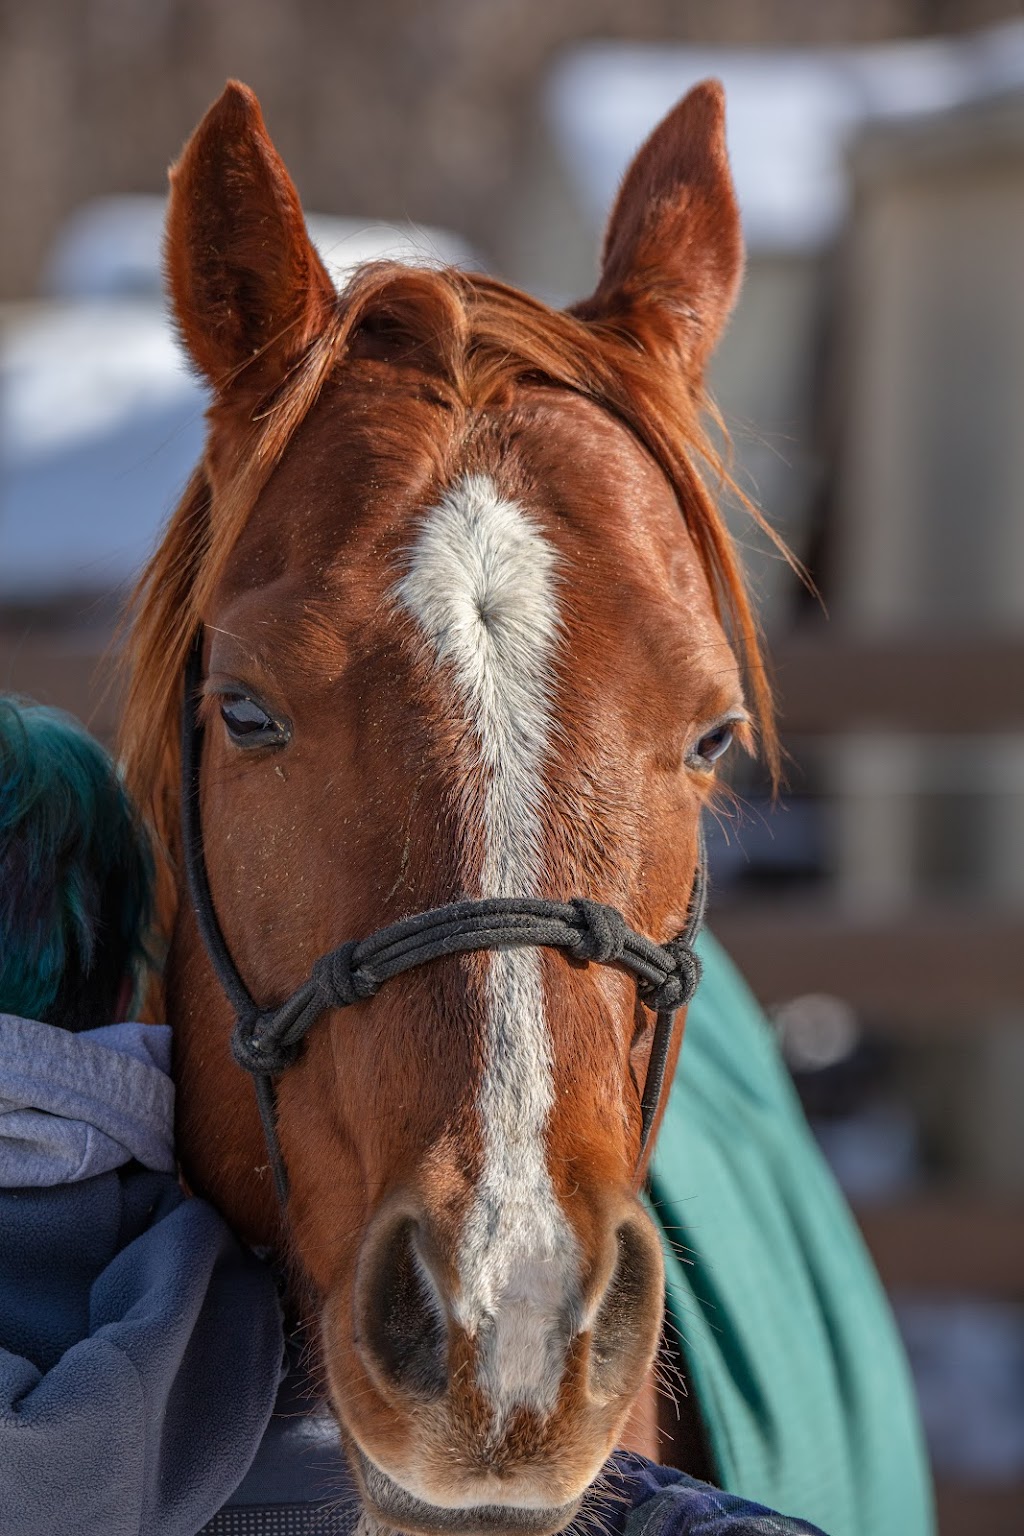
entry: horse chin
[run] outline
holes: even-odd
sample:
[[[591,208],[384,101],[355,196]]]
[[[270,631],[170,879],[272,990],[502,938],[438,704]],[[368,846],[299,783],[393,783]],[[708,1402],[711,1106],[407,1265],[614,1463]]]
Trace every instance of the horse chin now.
[[[449,1507],[429,1503],[408,1491],[350,1442],[350,1461],[354,1467],[366,1515],[361,1527],[368,1534],[375,1529],[416,1533],[420,1536],[509,1536],[551,1536],[567,1527],[578,1512],[582,1502],[582,1495],[557,1507],[525,1505],[498,1502]]]

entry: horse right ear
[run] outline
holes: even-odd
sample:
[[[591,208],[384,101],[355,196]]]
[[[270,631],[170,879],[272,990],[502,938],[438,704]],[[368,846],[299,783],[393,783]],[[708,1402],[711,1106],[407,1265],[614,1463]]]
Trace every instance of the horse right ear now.
[[[257,99],[249,88],[232,80],[199,124],[171,172],[165,247],[166,278],[181,339],[194,363],[220,396],[237,384],[262,394],[272,390],[325,324],[336,300],[333,286],[309,237],[296,190],[267,133]]]
[[[655,129],[629,166],[609,220],[604,243],[600,283],[591,298],[573,307],[572,312],[584,320],[606,322],[629,335],[646,350],[667,353],[699,380],[736,300],[743,268],[742,232],[726,149],[724,92],[717,81],[707,80],[693,88]]]

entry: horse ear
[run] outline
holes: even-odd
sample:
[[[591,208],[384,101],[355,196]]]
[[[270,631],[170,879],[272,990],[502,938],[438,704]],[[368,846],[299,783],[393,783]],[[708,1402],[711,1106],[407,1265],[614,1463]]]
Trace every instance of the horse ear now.
[[[223,394],[236,379],[262,392],[273,388],[327,320],[335,299],[333,286],[307,234],[298,194],[266,131],[257,98],[246,86],[232,80],[199,124],[171,172],[165,247],[166,278],[180,334],[188,353],[215,390]]]
[[[601,279],[593,296],[572,310],[580,319],[611,321],[653,351],[667,348],[681,358],[687,369],[699,378],[729,316],[739,289],[743,266],[742,230],[726,151],[724,90],[718,81],[707,80],[693,88],[651,134],[628,168],[610,217],[603,246]]]

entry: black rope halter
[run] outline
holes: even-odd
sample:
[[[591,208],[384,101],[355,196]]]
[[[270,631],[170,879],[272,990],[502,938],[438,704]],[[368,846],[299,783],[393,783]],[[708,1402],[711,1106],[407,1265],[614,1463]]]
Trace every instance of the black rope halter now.
[[[360,940],[343,943],[314,962],[309,977],[282,1004],[264,1008],[254,1001],[231,956],[213,904],[205,858],[200,803],[200,771],[204,730],[199,717],[203,632],[198,630],[185,669],[182,721],[182,830],[184,863],[200,935],[218,979],[236,1014],[231,1044],[235,1061],[252,1076],[278,1197],[284,1206],[288,1195],[287,1176],[277,1135],[274,1079],[296,1060],[306,1034],[324,1012],[371,998],[390,978],[438,958],[472,951],[538,947],[560,948],[577,960],[624,966],[636,976],[639,997],[657,1016],[641,1106],[641,1136],[638,1166],[642,1164],[663,1092],[677,1011],[692,999],[702,970],[693,946],[704,920],[707,892],[706,855],[702,835],[685,931],[662,946],[631,929],[617,908],[583,898],[562,902],[530,897],[464,900],[407,917]]]

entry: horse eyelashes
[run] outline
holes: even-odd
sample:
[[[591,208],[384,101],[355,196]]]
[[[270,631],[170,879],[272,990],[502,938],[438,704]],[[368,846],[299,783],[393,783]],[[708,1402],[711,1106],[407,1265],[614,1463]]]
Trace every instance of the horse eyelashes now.
[[[247,747],[261,745],[284,745],[290,738],[290,729],[283,723],[274,719],[266,709],[250,697],[243,695],[232,695],[221,699],[220,714],[230,737],[238,744]]]
[[[733,742],[735,734],[733,724],[723,723],[700,739],[694,751],[694,757],[702,765],[711,766],[721,758],[729,749]]]

